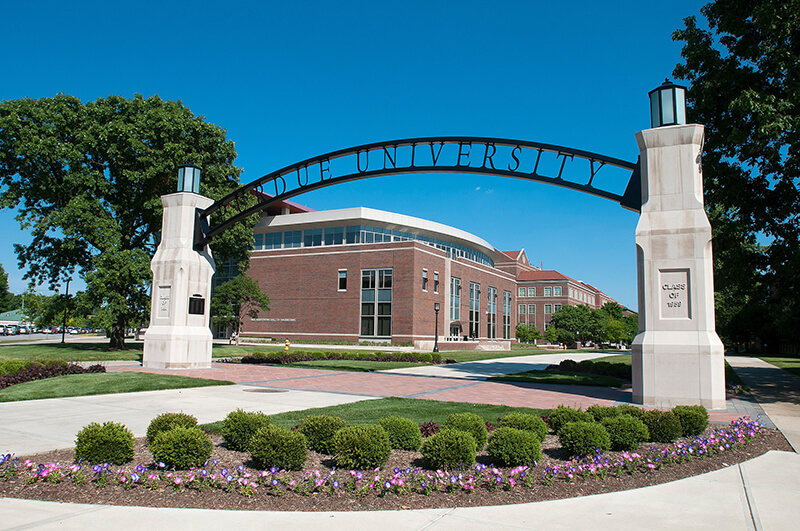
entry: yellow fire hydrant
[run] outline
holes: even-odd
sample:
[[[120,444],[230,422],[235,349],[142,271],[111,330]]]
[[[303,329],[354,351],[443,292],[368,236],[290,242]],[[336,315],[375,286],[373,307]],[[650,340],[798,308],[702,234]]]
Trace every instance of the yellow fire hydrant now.
[[[287,338],[287,340],[285,340],[285,346],[284,350],[288,352],[289,351],[290,343],[290,342]]]

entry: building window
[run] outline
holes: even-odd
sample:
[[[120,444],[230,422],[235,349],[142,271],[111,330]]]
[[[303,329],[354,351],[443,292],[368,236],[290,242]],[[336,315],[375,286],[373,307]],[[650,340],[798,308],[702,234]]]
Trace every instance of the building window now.
[[[374,270],[362,270],[361,313],[361,326],[360,335],[366,337],[391,337],[392,295],[393,274],[392,269],[378,269]]]
[[[547,314],[551,314],[552,312],[552,305],[550,304],[545,304],[544,307],[544,313]]]
[[[345,270],[339,270],[338,273],[338,290],[341,291],[346,291],[347,287],[347,271]]]
[[[528,295],[528,297],[535,297],[536,295],[536,288],[534,287],[530,287],[527,289]]]
[[[480,305],[479,301],[480,289],[480,284],[474,282],[470,282],[470,290],[469,294],[470,298],[469,307],[469,323],[470,321],[469,329],[470,337],[479,338],[479,319]]]
[[[344,227],[335,227],[331,228],[325,228],[324,235],[324,239],[325,245],[338,245],[344,243]]]
[[[519,287],[518,290],[518,297],[525,297],[526,295],[526,288],[524,287]]]
[[[264,235],[262,234],[254,234],[254,250],[261,250],[263,247],[263,239]]]
[[[553,289],[553,295],[557,297],[563,296],[562,295],[562,287],[560,286],[555,286]]]
[[[552,295],[552,288],[550,287],[545,287],[544,290],[544,296],[547,297],[551,297]]]
[[[510,291],[503,291],[503,339],[511,339],[511,299],[512,295]]]
[[[434,272],[434,293],[438,293],[439,291],[439,274],[438,272]]]
[[[519,314],[523,315],[527,313],[527,305],[523,304],[519,304],[518,306]]]
[[[283,245],[283,232],[278,232],[276,233],[268,233],[264,234],[264,249],[281,249]]]
[[[422,289],[423,291],[427,291],[428,287],[428,272],[425,268],[422,271]]]
[[[283,247],[286,248],[298,248],[302,246],[302,231],[288,231],[284,232],[283,241],[284,242]]]
[[[528,305],[528,314],[533,315],[535,315],[536,306],[534,305]]]
[[[495,339],[497,335],[496,333],[497,325],[497,289],[493,287],[489,287],[487,297],[487,335],[488,339]]]
[[[450,321],[460,321],[460,302],[461,282],[459,278],[451,277],[450,296]]]
[[[557,305],[554,305],[554,312],[555,312],[559,311],[562,307],[563,306],[559,304],[555,304]]]
[[[308,229],[303,232],[303,246],[306,247],[321,246],[322,244],[323,233],[321,228],[317,229]]]

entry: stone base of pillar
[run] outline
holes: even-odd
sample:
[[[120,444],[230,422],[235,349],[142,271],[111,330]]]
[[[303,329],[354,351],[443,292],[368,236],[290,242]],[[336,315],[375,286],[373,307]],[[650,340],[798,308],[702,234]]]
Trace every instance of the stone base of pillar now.
[[[632,346],[632,362],[633,402],[647,406],[661,408],[669,408],[679,405],[701,405],[709,409],[726,409],[725,386],[724,348],[716,333],[704,331],[648,331],[637,335]]]
[[[143,367],[157,369],[188,369],[211,368],[213,338],[211,331],[206,327],[190,327],[154,326],[148,329],[143,356]]]

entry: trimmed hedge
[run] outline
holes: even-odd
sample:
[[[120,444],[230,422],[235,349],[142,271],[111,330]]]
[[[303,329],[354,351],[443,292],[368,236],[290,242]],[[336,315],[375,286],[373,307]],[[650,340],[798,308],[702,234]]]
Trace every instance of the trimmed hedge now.
[[[231,449],[238,451],[249,451],[249,443],[251,438],[263,427],[269,425],[270,421],[268,416],[262,412],[246,412],[240,408],[229,413],[223,421],[221,430],[221,434],[225,441]]]
[[[93,422],[82,428],[76,435],[75,460],[82,460],[92,464],[110,463],[116,465],[121,465],[132,460],[134,456],[134,434],[122,424],[108,421],[101,425]]]
[[[623,413],[618,407],[610,406],[601,406],[597,404],[594,404],[587,408],[586,412],[590,414],[594,419],[595,421],[600,422],[604,419],[618,416]]]
[[[545,440],[548,430],[547,426],[540,416],[532,414],[516,413],[510,413],[500,420],[500,427],[505,427],[523,430],[530,431],[536,434],[541,443]]]
[[[675,406],[671,411],[678,417],[682,430],[682,436],[689,437],[699,435],[705,431],[708,425],[708,413],[705,407],[697,404],[692,406]]]
[[[569,372],[587,373],[601,375],[616,377],[621,379],[630,381],[632,378],[632,372],[631,365],[627,365],[622,363],[612,363],[605,361],[582,360],[580,363],[570,359],[563,360],[557,365],[549,365],[545,370],[555,370]]]
[[[648,410],[643,412],[641,419],[647,426],[650,434],[650,441],[667,443],[671,442],[680,437],[682,433],[682,429],[680,421],[677,415],[670,411]]]
[[[0,364],[0,390],[12,385],[49,378],[73,374],[102,373],[106,372],[105,366],[97,364],[85,369],[79,365],[59,360],[53,360],[44,362],[30,361],[8,360]]]
[[[580,409],[573,409],[564,405],[560,405],[547,416],[547,421],[551,429],[556,433],[566,424],[570,422],[593,422],[594,420],[590,414]]]
[[[401,450],[416,451],[420,448],[423,440],[419,426],[412,420],[395,416],[381,418],[379,424],[383,427],[387,434],[392,448]]]
[[[176,425],[168,430],[159,432],[148,446],[155,461],[163,463],[168,467],[184,470],[194,467],[200,467],[211,457],[213,450],[213,444],[209,436],[201,428]]]
[[[441,430],[450,430],[463,431],[471,434],[476,443],[476,449],[481,450],[486,444],[488,437],[488,430],[485,422],[483,418],[473,413],[454,413],[447,417],[441,426]]]
[[[394,353],[377,352],[373,353],[337,351],[329,351],[323,352],[298,350],[287,352],[275,352],[255,353],[242,357],[241,362],[248,364],[290,364],[302,361],[333,360],[360,360],[386,362],[432,363],[439,364],[443,363],[441,353],[414,353],[410,352]]]
[[[330,455],[334,453],[333,439],[336,432],[346,426],[345,422],[342,418],[326,415],[312,415],[305,418],[299,427],[300,431],[307,439],[308,448],[314,451],[325,454]]]
[[[613,417],[606,417],[600,422],[606,429],[610,437],[612,450],[632,450],[638,447],[642,443],[648,441],[650,437],[649,431],[646,425],[640,420],[631,416],[626,414]]]
[[[494,431],[489,439],[486,452],[496,465],[512,467],[525,465],[534,466],[537,461],[541,459],[541,446],[538,434],[532,430],[517,429],[510,427],[499,427]]]
[[[307,459],[307,441],[304,434],[275,426],[265,425],[256,431],[249,442],[250,454],[258,468],[267,469],[273,467],[290,470],[300,470]]]
[[[158,434],[162,432],[167,431],[177,426],[188,427],[197,427],[197,419],[192,415],[180,412],[181,413],[163,413],[154,418],[150,423],[147,429],[146,436],[148,443],[152,443]]]
[[[337,431],[333,438],[333,446],[335,450],[335,461],[338,466],[356,470],[364,470],[376,468],[386,463],[391,453],[391,446],[389,438],[383,427],[379,425],[371,425],[367,426],[353,426],[345,427]]]
[[[430,469],[451,469],[464,466],[470,466],[475,462],[476,454],[476,442],[470,433],[462,431],[443,429],[425,440],[421,448],[421,452]]]
[[[592,421],[587,422],[583,421],[565,423],[558,432],[558,436],[563,449],[571,456],[591,456],[595,455],[597,450],[606,451],[610,449],[611,445],[611,440],[607,431],[602,425]]]

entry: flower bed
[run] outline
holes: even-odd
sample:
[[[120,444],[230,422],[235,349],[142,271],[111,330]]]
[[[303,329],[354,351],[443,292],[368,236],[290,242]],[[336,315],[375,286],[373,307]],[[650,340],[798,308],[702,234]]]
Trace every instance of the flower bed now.
[[[104,366],[97,364],[91,366],[85,369],[81,366],[73,363],[68,363],[61,360],[55,360],[44,362],[32,361],[18,362],[15,360],[4,362],[5,369],[17,363],[18,365],[13,372],[9,372],[0,377],[0,389],[4,389],[12,385],[43,379],[74,374],[97,373],[103,373],[107,371]]]
[[[277,469],[259,470],[253,468],[247,454],[227,450],[217,436],[214,454],[204,467],[181,471],[167,469],[152,461],[143,440],[137,441],[137,453],[132,464],[118,466],[71,463],[71,453],[64,451],[27,459],[6,455],[0,464],[0,495],[50,500],[141,505],[241,509],[328,510],[391,509],[517,503],[613,491],[653,484],[701,473],[748,459],[770,449],[789,449],[779,432],[765,429],[756,421],[741,419],[729,427],[707,431],[704,435],[667,444],[641,446],[637,451],[600,453],[580,460],[564,459],[555,437],[550,435],[543,446],[543,460],[534,467],[501,468],[492,466],[482,453],[475,465],[459,470],[427,470],[422,468],[419,453],[395,451],[386,467],[364,471],[336,469],[328,456],[309,452],[310,458],[303,470],[292,472]]]

